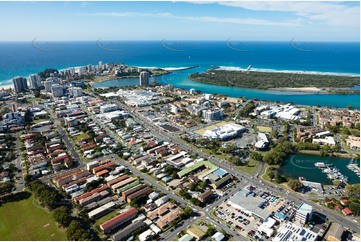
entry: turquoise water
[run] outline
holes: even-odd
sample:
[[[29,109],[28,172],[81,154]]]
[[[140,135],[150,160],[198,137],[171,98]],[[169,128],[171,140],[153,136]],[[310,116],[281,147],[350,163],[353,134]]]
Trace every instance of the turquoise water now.
[[[295,154],[288,157],[283,163],[279,170],[280,174],[285,175],[294,179],[298,179],[298,177],[304,177],[307,181],[319,182],[328,185],[332,185],[332,180],[328,179],[326,174],[321,172],[323,171],[313,165],[317,162],[323,162],[326,164],[332,164],[332,166],[338,168],[342,174],[348,177],[348,183],[353,184],[360,183],[360,179],[354,172],[350,170],[346,167],[349,163],[351,159],[332,157],[323,157],[315,155],[299,154]]]
[[[203,93],[220,94],[224,94],[231,97],[241,97],[245,96],[248,98],[257,98],[261,100],[288,102],[292,102],[296,104],[307,105],[315,105],[339,107],[347,107],[349,104],[355,108],[360,108],[360,95],[356,94],[349,95],[327,94],[308,94],[297,92],[290,92],[270,91],[250,89],[213,85],[191,81],[188,77],[190,73],[203,72],[212,66],[200,66],[200,67],[188,70],[180,71],[176,71],[172,73],[154,78],[150,78],[150,82],[155,80],[162,84],[172,84],[174,87],[181,88],[188,90],[192,88],[201,90]],[[129,79],[111,80],[104,82],[95,84],[94,87],[103,87],[122,86],[135,85],[139,84],[139,78],[131,78]]]
[[[309,42],[307,46],[318,51],[301,51],[288,42],[270,42],[264,41],[260,42],[226,41],[160,41],[110,41],[58,42],[0,42],[0,86],[12,84],[11,78],[15,76],[25,76],[42,71],[46,68],[55,68],[60,69],[91,64],[96,65],[100,60],[104,63],[123,63],[134,66],[153,67],[187,67],[199,65],[199,68],[185,71],[175,72],[160,78],[160,82],[164,84],[169,83],[176,87],[188,89],[195,88],[207,93],[219,93],[228,95],[233,97],[244,96],[261,99],[277,101],[289,101],[298,104],[343,107],[350,105],[360,108],[359,95],[316,95],[312,94],[302,95],[294,93],[271,92],[210,85],[192,82],[186,77],[193,72],[201,72],[211,67],[219,66],[247,68],[250,64],[255,70],[284,71],[289,73],[291,78],[294,71],[356,75],[360,75],[360,47],[359,43],[326,42],[321,44]],[[114,82],[101,84],[105,85],[114,85]],[[127,80],[136,84],[138,80]]]

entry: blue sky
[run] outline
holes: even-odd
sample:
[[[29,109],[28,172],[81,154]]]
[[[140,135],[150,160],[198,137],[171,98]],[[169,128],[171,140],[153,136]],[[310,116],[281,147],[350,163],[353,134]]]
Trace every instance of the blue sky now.
[[[112,2],[0,2],[0,12],[1,30],[0,41],[30,41],[36,38],[40,40],[95,40],[99,39],[114,40],[160,40],[165,38],[175,40],[224,40],[228,39],[241,40],[288,41],[292,39],[314,41],[359,41],[360,31],[360,2],[256,2],[237,2]]]

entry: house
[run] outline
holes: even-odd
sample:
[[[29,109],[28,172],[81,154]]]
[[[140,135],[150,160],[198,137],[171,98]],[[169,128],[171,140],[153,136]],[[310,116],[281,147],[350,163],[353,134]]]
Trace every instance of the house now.
[[[352,211],[347,207],[343,209],[342,212],[344,215],[352,215]]]
[[[109,233],[110,232],[121,225],[134,218],[137,216],[137,209],[133,208],[130,208],[125,211],[124,211],[115,217],[107,221],[100,225],[100,229],[105,233]]]

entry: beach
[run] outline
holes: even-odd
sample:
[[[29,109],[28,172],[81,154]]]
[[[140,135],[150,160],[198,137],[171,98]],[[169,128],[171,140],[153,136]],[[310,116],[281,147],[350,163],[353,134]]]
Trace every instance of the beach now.
[[[4,90],[13,89],[14,88],[13,84],[9,85],[4,85],[0,86],[0,90]]]
[[[305,93],[325,93],[329,92],[327,90],[323,88],[311,87],[301,87],[295,88],[285,87],[283,88],[269,88],[269,90],[280,91],[300,92]]]

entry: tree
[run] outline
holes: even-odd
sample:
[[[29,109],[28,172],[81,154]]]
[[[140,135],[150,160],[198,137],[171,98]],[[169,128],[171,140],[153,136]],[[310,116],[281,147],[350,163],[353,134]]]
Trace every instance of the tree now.
[[[0,183],[0,195],[4,195],[9,193],[13,190],[14,186],[12,183],[8,182],[3,182],[5,183]]]
[[[189,190],[191,191],[195,191],[196,187],[196,184],[192,183],[189,185]]]
[[[345,191],[347,195],[347,196],[352,197],[360,197],[360,184],[354,184],[352,185],[346,185],[345,190]]]
[[[290,179],[288,182],[288,185],[292,190],[297,191],[302,187],[302,183],[298,180],[294,179]]]
[[[342,183],[342,181],[340,180],[333,180],[332,183],[333,181],[333,185],[337,186],[335,187],[340,187]]]
[[[250,154],[250,158],[257,161],[262,161],[263,157],[261,153],[257,152],[253,152]]]
[[[66,227],[70,224],[72,220],[71,213],[70,209],[64,206],[62,206],[54,210],[54,212],[53,216],[57,223],[59,223],[61,226]]]
[[[359,216],[360,214],[360,205],[359,203],[355,203],[353,202],[349,204],[349,208],[352,212],[354,216]]]
[[[87,241],[91,240],[91,235],[85,230],[80,222],[76,220],[72,220],[67,229],[66,232],[67,239],[70,241]]]
[[[275,175],[276,174],[272,171],[268,173],[269,178],[272,180],[274,179]]]
[[[187,216],[187,217],[192,215],[193,213],[193,211],[191,207],[187,206],[188,207],[185,207],[184,211],[184,215]]]

